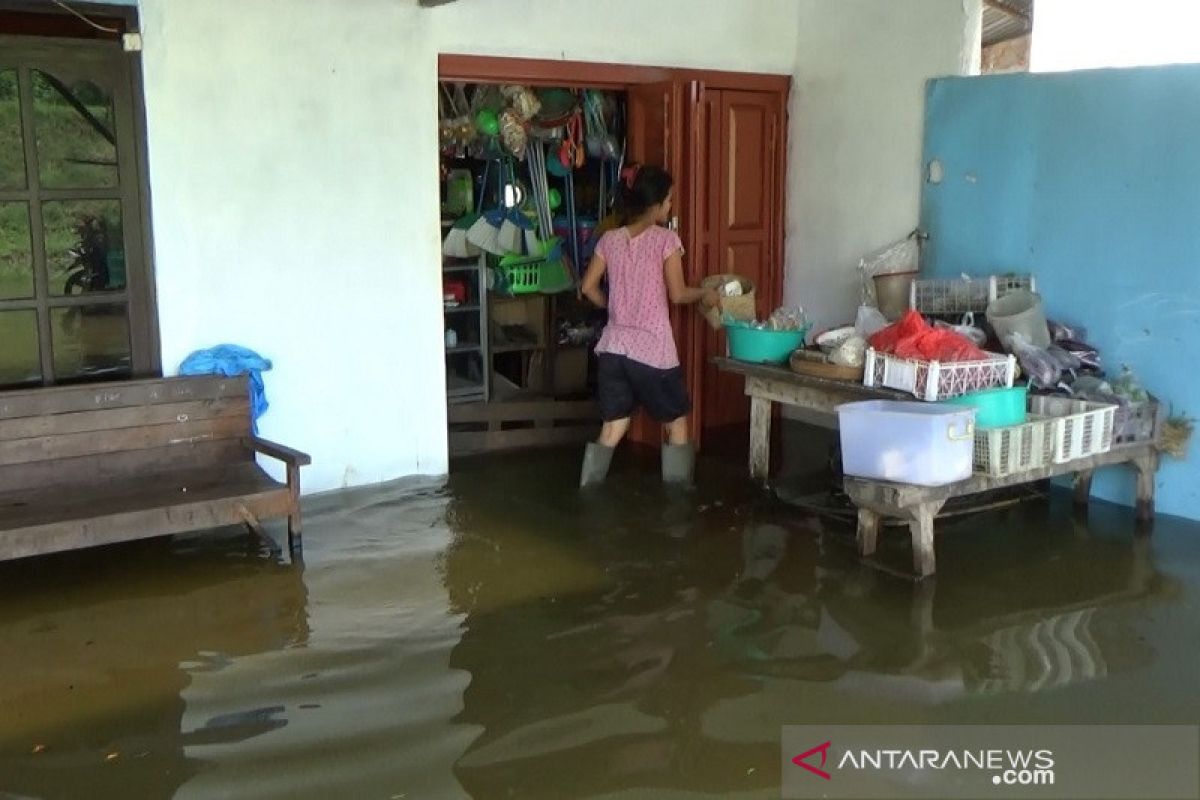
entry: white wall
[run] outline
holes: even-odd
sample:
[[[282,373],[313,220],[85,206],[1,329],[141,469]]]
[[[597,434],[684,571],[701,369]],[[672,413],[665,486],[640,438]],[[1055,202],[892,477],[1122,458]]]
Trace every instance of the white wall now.
[[[936,0],[899,4],[889,0],[615,0],[589,5],[563,0],[463,0],[434,9],[418,9],[415,0],[187,0],[141,0],[156,264],[164,367],[169,373],[190,350],[228,340],[251,347],[276,361],[266,380],[273,408],[263,421],[263,434],[312,452],[315,463],[303,474],[306,492],[418,474],[441,474],[447,469],[441,333],[436,128],[436,54],[453,52],[793,73],[786,293],[815,311],[818,321],[843,319],[854,307],[854,265],[862,252],[910,230],[916,219],[924,78],[962,72],[977,49],[979,0]],[[549,35],[558,20],[566,35]]]
[[[1032,71],[1038,72],[1199,62],[1200,58],[1200,42],[1195,35],[1200,21],[1200,4],[1190,0],[1140,0],[1136,4],[1123,0],[1037,0],[1030,65]]]
[[[981,9],[980,0],[928,0],[900,3],[877,0],[840,0],[836,3],[813,1],[797,40],[791,116],[785,297],[789,303],[802,303],[813,317],[817,329],[852,320],[860,297],[859,258],[907,235],[918,224],[925,83],[929,77],[978,73]]]

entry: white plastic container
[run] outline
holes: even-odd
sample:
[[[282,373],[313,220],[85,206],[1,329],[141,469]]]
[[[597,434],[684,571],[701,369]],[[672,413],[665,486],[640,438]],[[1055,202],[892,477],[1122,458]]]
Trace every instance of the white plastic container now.
[[[910,360],[868,349],[865,356],[864,385],[871,387],[884,387],[912,393],[919,399],[931,402],[941,401],[972,392],[995,388],[1012,388],[1015,378],[1017,362],[1014,356],[997,355],[990,359],[981,361],[946,362]]]
[[[867,401],[840,405],[838,409],[844,475],[901,483],[929,486],[940,486],[968,479],[972,473],[975,433],[974,428],[975,408],[917,402],[883,401]]]

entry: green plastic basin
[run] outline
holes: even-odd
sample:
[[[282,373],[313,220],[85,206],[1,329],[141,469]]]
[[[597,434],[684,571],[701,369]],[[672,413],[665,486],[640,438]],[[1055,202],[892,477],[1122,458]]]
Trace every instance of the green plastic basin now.
[[[1017,386],[1010,388],[999,388],[971,393],[942,401],[951,404],[976,408],[976,428],[981,429],[988,429],[1018,425],[1026,421],[1028,404],[1027,387]]]
[[[752,328],[743,323],[726,323],[725,328],[728,337],[729,349],[732,358],[745,362],[781,364],[785,363],[794,351],[803,346],[808,330],[808,325],[798,330],[776,331]]]

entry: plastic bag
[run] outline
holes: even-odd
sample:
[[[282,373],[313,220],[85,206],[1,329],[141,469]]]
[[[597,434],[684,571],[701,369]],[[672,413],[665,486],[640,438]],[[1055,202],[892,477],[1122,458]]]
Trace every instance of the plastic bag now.
[[[855,325],[856,334],[866,339],[888,326],[888,322],[885,316],[875,306],[863,305],[858,308]]]
[[[864,365],[867,342],[862,336],[853,335],[841,342],[829,355],[829,361],[834,364],[851,367],[860,367]]]
[[[803,329],[807,323],[806,317],[802,308],[798,306],[791,307],[781,307],[774,311],[763,326],[769,330],[782,331],[794,331]]]
[[[1062,367],[1049,352],[1032,344],[1020,331],[1012,333],[1009,338],[1012,353],[1016,356],[1022,370],[1029,378],[1031,384],[1046,389],[1057,388],[1062,378]]]
[[[1141,403],[1149,401],[1149,394],[1142,386],[1131,369],[1127,366],[1123,366],[1120,376],[1112,382],[1112,388],[1115,395],[1125,398],[1134,403]]]
[[[870,338],[870,344],[877,351],[896,355],[901,358],[930,361],[942,361],[951,362],[989,359],[989,354],[979,348],[967,338],[951,330],[931,327],[917,311],[910,310],[895,324],[880,331]]]

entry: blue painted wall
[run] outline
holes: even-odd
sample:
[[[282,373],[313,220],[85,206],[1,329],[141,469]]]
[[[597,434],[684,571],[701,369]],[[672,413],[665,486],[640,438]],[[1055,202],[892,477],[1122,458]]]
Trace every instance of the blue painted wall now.
[[[922,227],[931,234],[924,270],[941,277],[1015,270],[1034,272],[1051,316],[1081,322],[1112,372],[1129,363],[1150,390],[1193,416],[1200,414],[1200,65],[942,79],[928,85],[924,152],[926,164],[938,159],[945,170],[942,183],[923,185]],[[1183,463],[1166,460],[1158,479],[1160,511],[1200,520],[1200,460],[1194,455]],[[1098,495],[1129,504],[1133,502],[1133,474],[1114,469],[1096,482]]]

